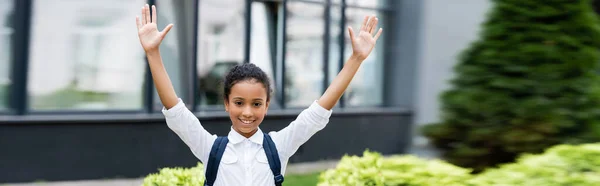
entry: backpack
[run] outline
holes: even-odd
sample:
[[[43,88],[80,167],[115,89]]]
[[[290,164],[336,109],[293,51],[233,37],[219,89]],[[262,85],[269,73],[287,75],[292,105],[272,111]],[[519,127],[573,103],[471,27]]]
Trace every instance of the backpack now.
[[[219,136],[213,144],[209,157],[206,170],[204,186],[212,186],[216,178],[221,159],[225,150],[228,140],[227,136]],[[284,178],[281,174],[281,162],[280,162],[276,146],[269,135],[263,132],[264,136],[263,143],[263,148],[267,157],[271,170],[274,176],[276,186],[281,186]]]

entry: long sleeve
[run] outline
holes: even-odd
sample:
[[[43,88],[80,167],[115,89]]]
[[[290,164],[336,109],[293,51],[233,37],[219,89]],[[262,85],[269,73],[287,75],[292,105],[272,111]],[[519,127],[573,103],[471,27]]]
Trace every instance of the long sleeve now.
[[[206,163],[209,155],[212,144],[215,140],[217,136],[209,134],[203,127],[198,119],[190,110],[185,107],[185,105],[181,99],[179,99],[177,104],[169,110],[163,107],[162,112],[166,118],[166,122],[169,128],[177,134],[182,140],[190,149],[194,155],[204,163]]]
[[[327,124],[332,113],[332,111],[326,109],[321,106],[315,101],[306,109],[301,112],[294,121],[290,123],[290,125],[281,130],[276,132],[272,132],[273,139],[277,146],[279,152],[285,157],[289,157],[293,155],[297,150],[300,146],[310,139],[313,135],[324,128]]]

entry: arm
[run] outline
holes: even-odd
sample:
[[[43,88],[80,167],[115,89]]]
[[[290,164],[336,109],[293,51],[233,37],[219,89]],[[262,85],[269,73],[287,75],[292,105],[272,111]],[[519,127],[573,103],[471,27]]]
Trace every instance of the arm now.
[[[332,112],[331,110],[348,86],[363,61],[369,55],[382,31],[381,28],[374,37],[373,35],[374,29],[378,21],[376,17],[372,16],[366,16],[358,36],[355,38],[353,30],[349,27],[349,32],[353,48],[353,53],[346,63],[343,68],[319,100],[311,104],[307,109],[303,110],[293,122],[288,126],[280,131],[271,133],[273,139],[278,147],[278,150],[284,158],[288,158],[294,154],[298,148],[317,132],[323,129],[329,121],[329,118]]]
[[[136,16],[136,20],[140,42],[144,50],[145,50],[149,65],[153,80],[160,99],[165,108],[170,109],[178,103],[178,98],[175,92],[172,84],[164,67],[162,59],[160,54],[159,47],[163,39],[173,26],[173,24],[170,24],[160,32],[157,29],[156,19],[157,19],[156,7],[152,5],[152,15],[150,15],[150,10],[149,5],[146,4],[142,9],[142,19]]]
[[[175,92],[172,84],[164,67],[161,56],[159,51],[147,52],[147,56],[150,69],[152,75],[153,81],[157,90],[159,98],[166,109],[169,109],[176,105],[178,101],[178,97]]]
[[[162,112],[165,116],[166,123],[170,129],[176,133],[191,150],[195,156],[203,162],[207,162],[209,151],[212,144],[217,137],[210,134],[205,130],[196,117],[185,105],[178,97],[175,92],[172,84],[165,69],[159,50],[159,46],[162,41],[173,25],[169,24],[163,31],[159,32],[157,29],[156,19],[157,19],[156,7],[152,5],[152,14],[150,17],[150,6],[146,4],[142,9],[142,19],[136,16],[136,20],[140,42],[145,51],[154,83],[161,101],[164,106]]]
[[[345,91],[362,63],[368,56],[374,47],[382,31],[381,27],[375,36],[372,35],[379,20],[374,16],[367,16],[364,20],[358,35],[355,37],[353,30],[349,27],[348,29],[353,48],[353,52],[350,58],[349,58],[340,72],[332,82],[320,99],[318,100],[318,104],[327,110],[331,110],[339,100],[342,95]],[[370,17],[371,21],[368,21]]]

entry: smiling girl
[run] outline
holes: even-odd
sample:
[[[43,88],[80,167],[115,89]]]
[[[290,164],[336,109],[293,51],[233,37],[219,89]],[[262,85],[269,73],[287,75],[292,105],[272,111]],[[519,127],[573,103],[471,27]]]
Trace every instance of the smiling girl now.
[[[156,20],[157,16],[156,7],[152,5],[152,15],[148,4],[142,7],[142,17],[136,17],[138,33],[141,44],[146,53],[155,86],[161,101],[164,106],[162,110],[169,128],[175,132],[186,144],[200,161],[205,164],[206,181],[205,185],[230,185],[234,186],[251,185],[281,185],[288,161],[298,148],[317,132],[323,129],[329,121],[333,108],[344,92],[362,63],[370,54],[382,32],[381,28],[376,30],[378,19],[374,16],[366,16],[359,31],[356,35],[351,27],[348,28],[350,38],[352,45],[352,54],[346,62],[343,68],[321,97],[300,113],[295,120],[282,130],[265,133],[259,127],[268,111],[271,95],[270,83],[268,77],[263,70],[251,63],[240,64],[232,68],[225,77],[223,95],[225,110],[229,114],[232,125],[229,134],[225,136],[214,135],[205,130],[196,116],[190,111],[176,94],[163,64],[159,49],[160,44],[174,24],[170,24],[158,32]]]

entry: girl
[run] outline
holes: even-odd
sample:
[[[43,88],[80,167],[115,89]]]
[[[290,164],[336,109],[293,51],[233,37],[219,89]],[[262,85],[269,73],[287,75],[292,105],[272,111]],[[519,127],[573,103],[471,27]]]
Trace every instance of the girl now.
[[[224,98],[225,111],[229,113],[232,124],[229,134],[225,137],[219,137],[211,134],[204,129],[197,117],[187,109],[181,99],[177,97],[163,64],[159,50],[159,46],[163,39],[174,25],[170,24],[161,31],[157,30],[157,18],[156,7],[152,5],[152,15],[150,11],[150,7],[146,4],[142,9],[141,19],[136,16],[136,21],[140,42],[146,54],[155,86],[161,101],[164,106],[162,110],[169,128],[175,132],[185,143],[199,160],[205,164],[206,185],[233,185],[237,186],[248,185],[280,185],[282,180],[280,173],[285,173],[288,160],[296,151],[305,142],[313,135],[325,127],[332,112],[331,110],[338,101],[362,63],[372,50],[382,32],[381,27],[374,36],[378,19],[374,16],[366,16],[357,35],[350,26],[348,28],[353,50],[352,54],[342,69],[322,96],[299,114],[295,120],[282,130],[269,132],[267,136],[259,127],[268,110],[271,96],[270,83],[267,76],[261,69],[250,63],[242,64],[232,68],[225,78],[224,87]],[[220,147],[221,141],[214,142],[218,139],[225,140]]]

